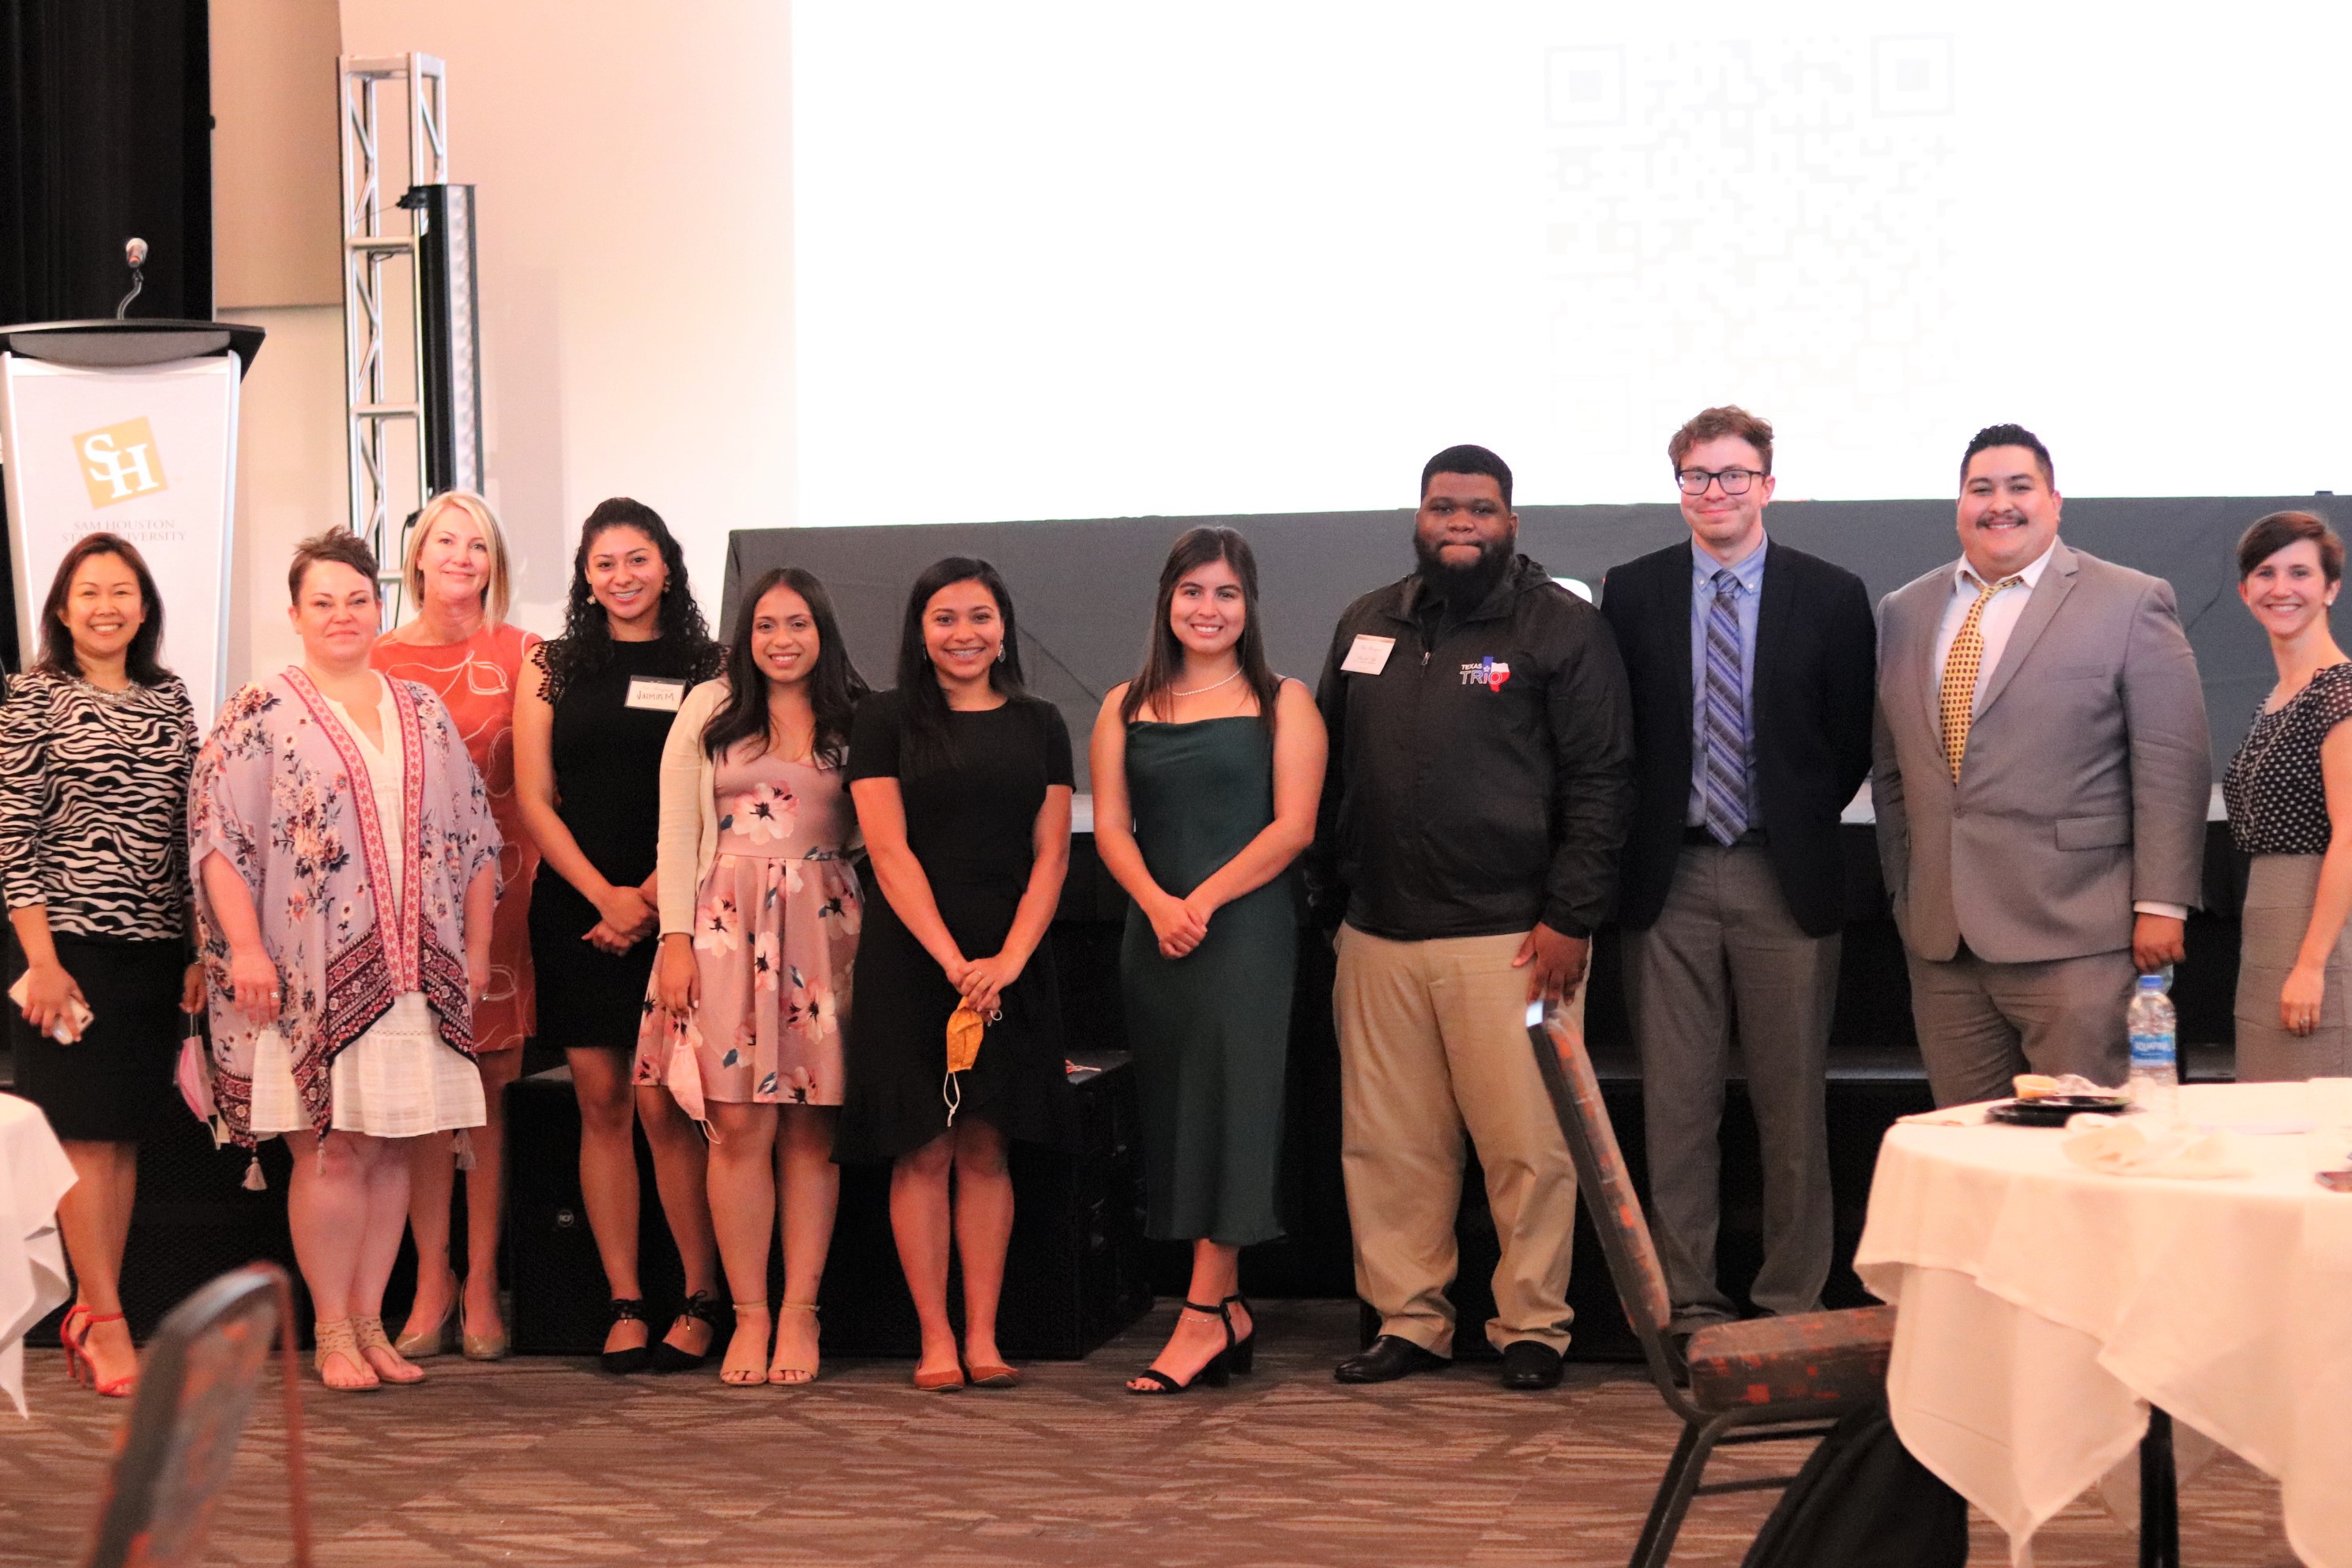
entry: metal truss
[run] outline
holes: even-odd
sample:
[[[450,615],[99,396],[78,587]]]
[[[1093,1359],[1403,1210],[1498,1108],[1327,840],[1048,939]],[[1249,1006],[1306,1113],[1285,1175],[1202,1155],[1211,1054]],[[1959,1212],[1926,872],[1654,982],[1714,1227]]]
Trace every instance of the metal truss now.
[[[388,86],[404,95],[407,186],[447,183],[446,66],[436,56],[411,53],[394,57],[341,57],[339,88],[350,528],[370,544],[380,563],[387,626],[397,623],[402,612],[401,552],[385,438],[390,425],[408,421],[415,448],[414,507],[427,500],[424,421],[422,313],[417,261],[420,219],[398,196],[388,206],[383,197],[381,94]],[[397,390],[387,360],[386,303],[405,310],[406,363]],[[404,300],[386,300],[385,264],[404,261]]]

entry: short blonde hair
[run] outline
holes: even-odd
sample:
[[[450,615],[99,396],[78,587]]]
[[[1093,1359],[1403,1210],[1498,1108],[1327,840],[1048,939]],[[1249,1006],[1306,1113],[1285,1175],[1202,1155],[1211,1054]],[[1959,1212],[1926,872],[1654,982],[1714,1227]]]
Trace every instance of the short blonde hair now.
[[[425,595],[421,567],[421,551],[427,535],[445,512],[454,510],[466,515],[488,546],[491,565],[482,598],[487,620],[494,626],[504,622],[510,601],[509,559],[502,532],[487,500],[473,492],[451,490],[438,493],[425,504],[409,528],[404,551],[403,581],[412,605],[421,605]]]

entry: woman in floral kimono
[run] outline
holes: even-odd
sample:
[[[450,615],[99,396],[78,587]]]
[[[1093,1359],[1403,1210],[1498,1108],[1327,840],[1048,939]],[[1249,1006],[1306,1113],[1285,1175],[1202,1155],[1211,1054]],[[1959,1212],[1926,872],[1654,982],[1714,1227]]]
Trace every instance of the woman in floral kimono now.
[[[282,1133],[295,1152],[289,1212],[296,1255],[316,1310],[316,1368],[329,1387],[354,1390],[421,1380],[424,1372],[394,1350],[380,1322],[382,1299],[406,1220],[409,1138],[483,1123],[485,1100],[473,1058],[472,1006],[486,990],[499,841],[483,787],[446,709],[425,686],[383,679],[368,664],[381,618],[375,560],[356,536],[336,530],[303,542],[289,571],[290,620],[304,647],[302,662],[243,689],[228,701],[195,763],[188,824],[202,960],[207,973],[215,1102],[233,1138],[245,1147]]]
[[[657,874],[662,938],[637,1050],[635,1080],[663,1086],[713,1132],[707,1181],[717,1243],[732,1294],[735,1322],[719,1375],[730,1385],[806,1384],[818,1373],[817,1294],[835,1223],[839,1169],[832,1163],[833,1124],[845,1090],[842,1038],[861,913],[858,881],[846,858],[856,816],[841,776],[856,699],[864,693],[821,582],[798,567],[765,573],[742,597],[724,676],[686,694],[662,757]],[[782,1205],[784,1273],[770,1359],[769,1248]]]

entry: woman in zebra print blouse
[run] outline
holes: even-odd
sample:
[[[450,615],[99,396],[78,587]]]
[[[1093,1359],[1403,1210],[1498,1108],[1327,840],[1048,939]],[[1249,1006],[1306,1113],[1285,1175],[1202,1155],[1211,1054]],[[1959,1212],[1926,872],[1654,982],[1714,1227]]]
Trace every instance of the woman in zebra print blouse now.
[[[62,561],[42,611],[42,658],[11,684],[0,710],[0,883],[27,964],[20,1004],[9,1016],[18,1091],[42,1108],[79,1175],[58,1208],[79,1293],[61,1330],[70,1370],[102,1394],[127,1395],[136,1381],[136,1356],[117,1291],[135,1189],[137,1144],[181,1110],[173,1079],[179,1013],[202,1005],[201,972],[189,964],[185,805],[196,731],[184,685],[157,662],[163,613],[152,578],[135,547],[110,532],[85,536]]]

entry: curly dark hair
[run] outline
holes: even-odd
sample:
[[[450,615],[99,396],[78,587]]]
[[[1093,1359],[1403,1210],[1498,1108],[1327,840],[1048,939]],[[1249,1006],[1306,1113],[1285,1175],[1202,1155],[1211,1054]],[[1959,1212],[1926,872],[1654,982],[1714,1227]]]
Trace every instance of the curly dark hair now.
[[[698,683],[716,676],[724,652],[712,637],[691,591],[681,546],[656,510],[630,498],[612,498],[597,504],[583,523],[575,558],[562,634],[544,645],[540,657],[547,676],[543,695],[552,703],[572,679],[603,668],[614,657],[608,617],[590,589],[585,570],[595,542],[606,531],[625,526],[645,534],[658,549],[667,572],[658,610],[658,636],[666,647],[658,663],[666,673]]]

